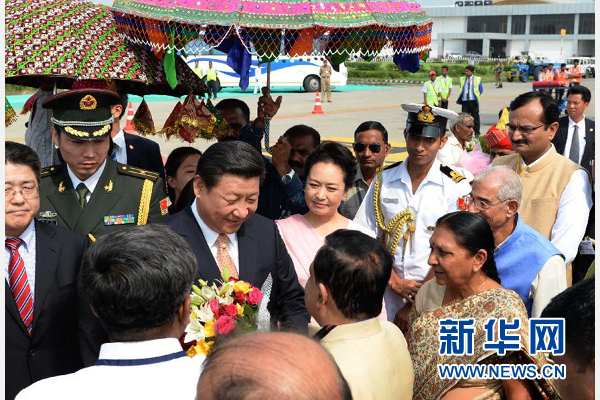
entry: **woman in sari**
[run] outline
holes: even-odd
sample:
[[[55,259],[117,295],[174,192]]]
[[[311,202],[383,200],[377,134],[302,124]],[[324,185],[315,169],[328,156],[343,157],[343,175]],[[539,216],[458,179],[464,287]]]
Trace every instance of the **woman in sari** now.
[[[440,379],[437,364],[536,364],[538,368],[548,363],[544,355],[530,356],[527,351],[529,344],[528,319],[525,307],[518,294],[501,286],[493,257],[494,241],[491,229],[486,221],[478,215],[465,212],[454,212],[441,217],[430,240],[431,253],[428,261],[436,277],[425,283],[419,291],[409,318],[409,332],[408,343],[415,371],[414,400],[459,400],[506,399],[510,400],[549,399],[558,398],[552,384],[545,380],[524,380]],[[439,321],[447,318],[458,319],[475,319],[474,330],[473,355],[440,355]],[[510,323],[515,318],[522,320],[519,332],[521,348],[517,351],[507,351],[505,356],[498,356],[495,351],[482,349],[486,339],[486,331],[482,328],[489,318],[505,318]]]
[[[306,185],[305,190],[305,198],[309,209],[308,213],[301,215],[294,215],[276,222],[289,254],[293,261],[300,284],[304,287],[310,276],[310,266],[318,250],[323,246],[326,236],[339,229],[359,230],[373,237],[374,233],[368,229],[346,218],[337,211],[356,175],[357,165],[356,160],[349,149],[338,143],[327,141],[320,144],[314,152],[307,159],[305,166]]]

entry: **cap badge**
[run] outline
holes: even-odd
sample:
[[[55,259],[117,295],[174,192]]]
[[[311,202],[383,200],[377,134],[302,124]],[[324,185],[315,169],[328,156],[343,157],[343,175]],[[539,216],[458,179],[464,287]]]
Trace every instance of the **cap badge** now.
[[[426,105],[424,105],[421,110],[417,115],[417,119],[421,122],[429,123],[433,123],[435,118],[432,112],[432,110],[430,106]]]
[[[79,104],[81,110],[88,111],[96,109],[97,105],[97,101],[94,97],[90,95],[86,95],[81,99]]]

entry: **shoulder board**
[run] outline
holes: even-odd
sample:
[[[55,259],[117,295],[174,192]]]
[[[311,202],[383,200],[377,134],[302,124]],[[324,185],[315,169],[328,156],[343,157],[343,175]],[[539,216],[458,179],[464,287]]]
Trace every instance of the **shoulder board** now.
[[[155,172],[146,170],[129,165],[119,164],[118,169],[119,173],[120,173],[136,177],[145,179],[149,179],[155,182],[159,178],[159,174]]]
[[[466,178],[459,173],[453,170],[449,167],[445,165],[441,165],[440,168],[441,172],[443,173],[458,183]]]
[[[41,178],[43,178],[47,176],[50,176],[58,172],[59,168],[59,166],[48,166],[50,167],[42,168],[40,174]]]
[[[382,166],[381,171],[388,170],[386,169],[391,169],[399,166],[402,162],[403,161],[400,161],[383,167]]]

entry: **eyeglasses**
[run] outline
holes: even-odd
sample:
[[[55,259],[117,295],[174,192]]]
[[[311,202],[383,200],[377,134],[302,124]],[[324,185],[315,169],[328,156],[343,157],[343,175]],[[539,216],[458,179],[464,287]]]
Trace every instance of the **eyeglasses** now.
[[[39,194],[39,187],[32,186],[28,186],[20,189],[21,190],[17,190],[10,188],[5,188],[5,200],[7,201],[12,200],[16,193],[20,193],[24,199],[31,199],[37,197]]]
[[[509,134],[511,134],[517,131],[518,129],[522,134],[527,135],[528,135],[532,133],[536,130],[543,126],[546,126],[546,124],[542,124],[536,127],[524,127],[520,126],[518,127],[510,124],[506,124],[506,129]]]
[[[382,148],[381,144],[377,143],[375,143],[367,145],[359,142],[360,143],[354,143],[353,146],[355,152],[360,153],[364,152],[366,150],[367,146],[371,152],[374,153],[378,153],[380,152]]]
[[[509,200],[510,199],[505,199],[505,200],[492,203],[482,200],[476,200],[470,195],[466,195],[462,197],[464,203],[468,208],[471,204],[475,205],[473,206],[480,211],[484,211],[494,206],[505,202]]]

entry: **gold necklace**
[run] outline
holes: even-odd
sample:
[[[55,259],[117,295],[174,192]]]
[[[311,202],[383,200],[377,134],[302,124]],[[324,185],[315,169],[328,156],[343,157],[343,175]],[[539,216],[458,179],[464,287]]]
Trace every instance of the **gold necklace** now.
[[[487,275],[486,277],[482,283],[482,284],[479,285],[472,295],[465,297],[467,298],[473,295],[478,293],[479,289],[487,282],[488,278]],[[455,294],[453,291],[452,296],[453,303],[452,301],[451,305],[455,305],[459,300],[455,298]]]

